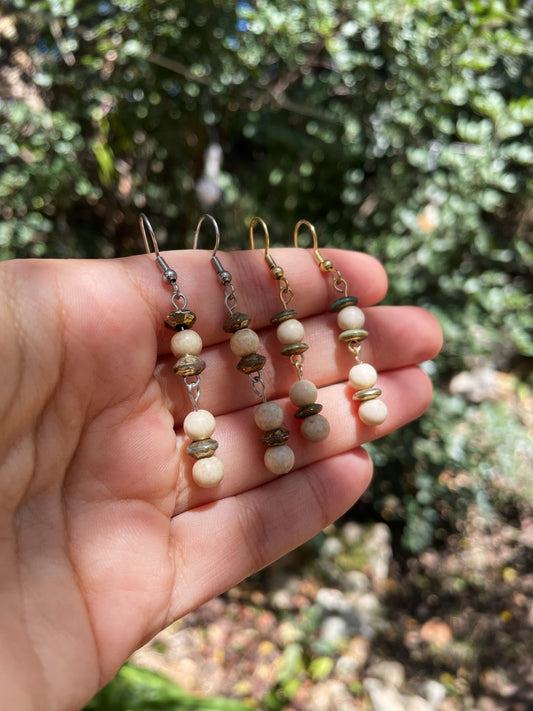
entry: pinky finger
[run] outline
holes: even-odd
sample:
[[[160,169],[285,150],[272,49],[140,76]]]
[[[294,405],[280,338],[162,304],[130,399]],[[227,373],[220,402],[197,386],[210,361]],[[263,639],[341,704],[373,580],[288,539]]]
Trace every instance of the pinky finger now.
[[[175,560],[176,578],[168,623],[229,588],[303,543],[346,512],[358,499],[369,485],[372,474],[372,461],[364,449],[359,449],[313,463],[287,476],[281,477],[253,489],[183,513],[173,519],[171,526],[171,546]]]

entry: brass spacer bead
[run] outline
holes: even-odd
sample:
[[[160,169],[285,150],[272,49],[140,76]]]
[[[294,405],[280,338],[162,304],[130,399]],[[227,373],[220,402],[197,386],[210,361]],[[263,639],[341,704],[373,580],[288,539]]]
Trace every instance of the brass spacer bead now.
[[[236,312],[225,319],[223,326],[223,330],[228,333],[234,333],[239,330],[248,327],[251,321],[251,317],[244,313]]]
[[[327,272],[332,270],[334,267],[332,260],[326,259],[320,263],[320,268],[323,272]]]
[[[287,309],[283,311],[276,314],[269,320],[272,325],[278,325],[283,322],[296,317],[297,315],[297,311],[293,309]]]
[[[271,274],[273,278],[277,279],[277,280],[282,278],[284,276],[284,272],[283,268],[278,265],[272,265],[270,269]]]
[[[368,337],[368,332],[363,329],[352,329],[341,332],[337,338],[342,342],[347,343],[352,342],[356,342],[358,343],[364,340]]]
[[[357,297],[350,296],[346,296],[336,300],[331,305],[331,310],[335,311],[339,311],[344,308],[352,305],[354,306],[358,304],[359,300]]]
[[[243,357],[238,363],[236,367],[242,372],[246,374],[250,374],[254,372],[260,371],[263,367],[266,361],[266,357],[258,353],[253,353]]]
[[[352,399],[357,400],[355,401],[363,402],[375,399],[382,394],[382,390],[378,388],[366,388],[358,391],[353,395]]]
[[[262,438],[262,443],[270,447],[280,446],[286,444],[290,437],[290,432],[282,427],[267,431]]]
[[[196,320],[196,314],[189,310],[175,310],[168,314],[164,320],[165,326],[171,330],[179,331],[191,328],[194,324]]]
[[[215,439],[207,438],[205,439],[192,441],[187,448],[187,454],[197,460],[213,456],[218,447],[218,443]]]
[[[294,355],[298,355],[303,353],[310,347],[306,343],[301,342],[297,343],[291,344],[285,346],[281,349],[280,354],[285,356],[290,357]]]
[[[181,356],[173,367],[174,372],[182,377],[198,375],[206,368],[206,362],[197,356],[186,354],[188,355]]]
[[[313,415],[318,414],[322,411],[323,407],[320,403],[314,403],[298,408],[294,413],[294,417],[300,419],[305,419],[305,418]]]

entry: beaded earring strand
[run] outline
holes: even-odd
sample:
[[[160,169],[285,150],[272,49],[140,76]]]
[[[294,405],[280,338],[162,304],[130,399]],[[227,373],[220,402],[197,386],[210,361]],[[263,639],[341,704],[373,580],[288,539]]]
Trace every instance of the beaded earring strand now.
[[[185,418],[183,424],[184,432],[191,441],[187,448],[187,453],[196,460],[192,468],[192,477],[197,485],[204,488],[215,487],[222,480],[224,472],[221,460],[214,456],[219,443],[211,437],[215,429],[215,419],[212,413],[198,407],[200,392],[200,374],[205,368],[205,363],[199,356],[202,349],[202,341],[200,335],[191,329],[196,320],[196,314],[187,309],[188,302],[186,297],[180,290],[177,283],[177,273],[170,268],[160,253],[153,229],[146,215],[140,214],[140,226],[147,254],[152,253],[146,233],[147,228],[155,256],[155,262],[161,271],[163,281],[172,287],[171,302],[175,309],[167,315],[164,322],[166,327],[176,332],[171,339],[171,351],[178,360],[174,366],[174,372],[182,377],[194,409]]]
[[[205,219],[211,220],[215,230],[215,245],[210,261],[217,275],[217,279],[223,290],[225,306],[229,313],[223,323],[222,329],[227,333],[231,333],[230,348],[235,355],[240,358],[236,368],[249,377],[254,392],[261,398],[262,402],[255,410],[254,419],[259,429],[265,432],[262,441],[267,447],[264,456],[265,467],[272,473],[277,475],[286,474],[293,468],[295,460],[294,452],[287,444],[289,437],[289,431],[282,427],[284,416],[282,408],[276,403],[267,401],[265,386],[261,371],[266,361],[266,357],[258,352],[260,342],[257,333],[249,327],[251,320],[250,316],[236,310],[238,303],[231,275],[222,265],[216,254],[220,243],[220,235],[217,222],[211,215],[205,214],[200,218],[196,230],[193,247],[197,248],[201,225]]]
[[[282,345],[281,354],[289,358],[297,373],[298,379],[291,387],[289,391],[289,399],[298,408],[293,416],[302,420],[301,433],[304,438],[312,442],[321,442],[329,435],[330,429],[328,420],[320,414],[323,406],[317,403],[318,389],[311,381],[303,379],[303,371],[304,353],[309,347],[303,340],[305,333],[303,324],[296,319],[297,310],[287,308],[294,297],[294,293],[281,267],[277,265],[269,252],[269,235],[267,226],[261,218],[256,216],[250,222],[249,231],[251,246],[254,250],[254,226],[258,223],[263,229],[265,237],[265,245],[264,258],[273,279],[278,281],[279,287],[279,296],[283,306],[283,310],[272,317],[269,322],[277,326],[276,336]]]
[[[368,332],[363,329],[365,318],[364,312],[357,306],[359,298],[348,295],[348,284],[341,274],[334,266],[331,260],[323,258],[318,249],[317,235],[314,226],[306,220],[300,220],[296,225],[294,231],[294,244],[298,248],[298,234],[301,227],[306,226],[311,232],[313,239],[313,255],[321,271],[332,276],[333,289],[344,295],[332,303],[331,310],[337,313],[337,322],[341,332],[338,337],[341,342],[345,343],[354,356],[357,363],[350,369],[348,378],[350,383],[356,391],[353,396],[354,400],[360,403],[358,411],[359,417],[363,423],[374,426],[383,423],[387,416],[387,408],[384,402],[376,399],[382,394],[381,388],[375,387],[377,380],[377,372],[373,366],[361,360],[361,351],[362,343],[368,336]]]

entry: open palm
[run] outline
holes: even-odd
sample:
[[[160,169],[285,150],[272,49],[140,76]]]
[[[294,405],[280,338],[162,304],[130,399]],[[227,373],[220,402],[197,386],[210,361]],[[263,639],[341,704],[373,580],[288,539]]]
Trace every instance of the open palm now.
[[[170,252],[165,259],[178,271],[178,284],[199,318],[195,326],[204,342],[200,405],[217,415],[216,437],[227,474],[214,490],[195,487],[181,423],[192,407],[180,377],[174,376],[164,316],[171,310],[168,287],[163,286],[150,256],[114,260],[16,261],[0,264],[0,366],[0,684],[5,708],[42,711],[80,708],[116,671],[132,651],[171,622],[309,538],[351,506],[370,482],[372,464],[360,444],[389,432],[421,414],[429,403],[432,387],[415,364],[434,356],[440,348],[440,328],[428,313],[411,307],[371,307],[366,311],[369,335],[362,356],[377,367],[389,417],[383,425],[372,429],[358,422],[346,377],[354,358],[338,340],[334,315],[328,312],[334,293],[306,250],[273,250],[296,292],[293,304],[306,327],[305,375],[321,388],[320,399],[332,427],[329,438],[318,445],[302,440],[288,404],[285,421],[297,459],[294,471],[277,479],[264,468],[262,438],[251,416],[259,399],[238,369],[221,326],[226,314],[222,294],[205,251]],[[223,255],[224,266],[231,271],[241,310],[251,314],[268,362],[263,372],[269,399],[277,399],[285,409],[294,371],[283,357],[267,319],[280,308],[277,294],[259,251]],[[379,264],[365,255],[323,249],[337,264],[364,308],[378,302],[386,291],[386,278]]]

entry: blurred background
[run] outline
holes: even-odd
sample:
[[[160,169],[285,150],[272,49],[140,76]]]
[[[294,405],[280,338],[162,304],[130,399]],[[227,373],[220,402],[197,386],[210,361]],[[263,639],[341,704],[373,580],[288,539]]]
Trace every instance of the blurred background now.
[[[492,710],[533,708],[533,460],[531,391],[533,223],[533,2],[492,0],[339,0],[231,2],[227,0],[100,0],[2,0],[0,12],[0,257],[115,257],[139,252],[138,212],[147,211],[165,248],[190,248],[197,220],[205,210],[215,215],[222,229],[222,249],[247,249],[247,222],[256,213],[268,222],[273,243],[289,246],[294,223],[303,217],[315,223],[322,245],[359,249],[382,259],[391,281],[386,303],[423,305],[439,318],[445,333],[445,349],[434,363],[423,365],[435,383],[433,408],[419,421],[369,447],[376,466],[375,478],[365,497],[347,516],[300,550],[174,626],[141,652],[91,704],[90,709],[281,709]],[[156,669],[180,684],[180,689],[147,670]]]

